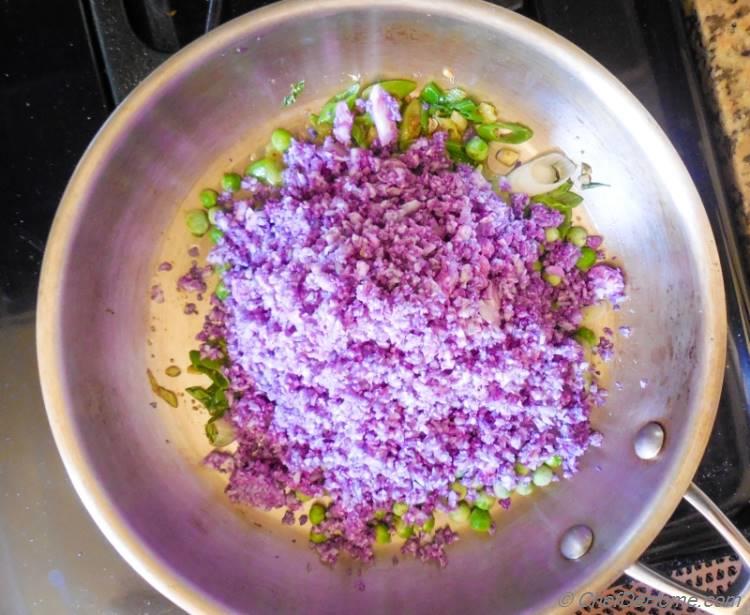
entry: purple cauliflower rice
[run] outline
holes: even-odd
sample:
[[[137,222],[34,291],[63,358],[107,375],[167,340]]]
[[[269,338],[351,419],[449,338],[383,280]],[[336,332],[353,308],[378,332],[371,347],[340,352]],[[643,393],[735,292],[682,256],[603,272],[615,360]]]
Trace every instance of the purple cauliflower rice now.
[[[282,523],[293,524],[295,511],[303,512],[299,494],[327,501],[325,519],[313,526],[315,547],[324,563],[334,563],[341,552],[366,562],[373,558],[373,518],[392,525],[394,503],[409,509],[400,517],[416,529],[403,543],[402,552],[446,565],[445,547],[459,538],[449,526],[424,530],[434,511],[451,511],[457,506],[456,479],[468,488],[468,498],[490,492],[507,509],[510,491],[530,485],[535,470],[555,458],[560,468],[551,480],[572,476],[587,448],[602,442],[589,423],[590,412],[606,395],[574,334],[581,325],[583,308],[605,300],[617,308],[626,297],[621,269],[600,262],[585,272],[575,266],[582,250],[564,241],[545,242],[545,228],[561,225],[563,215],[520,194],[502,197],[480,173],[468,165],[456,165],[446,156],[444,132],[417,139],[404,153],[393,149],[399,107],[377,85],[368,104],[379,134],[372,149],[351,147],[352,114],[343,102],[337,106],[332,134],[321,143],[294,140],[284,156],[283,186],[274,189],[246,176],[242,193],[227,199],[216,223],[223,234],[207,259],[220,270],[228,295],[222,302],[214,296],[199,337],[202,357],[226,360],[228,418],[237,436],[236,452],[213,451],[205,462],[230,476],[226,493],[234,501],[266,509],[287,507]],[[195,264],[179,283],[181,290],[205,293],[207,269]],[[611,346],[603,337],[597,349],[602,358],[611,357]],[[589,236],[588,247],[599,249],[602,238]],[[545,275],[560,276],[557,286],[545,281]]]

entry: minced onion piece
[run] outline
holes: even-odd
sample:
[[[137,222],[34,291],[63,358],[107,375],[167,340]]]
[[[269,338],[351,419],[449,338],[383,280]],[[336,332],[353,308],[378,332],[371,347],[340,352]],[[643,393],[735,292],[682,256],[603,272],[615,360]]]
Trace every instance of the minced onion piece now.
[[[509,168],[513,166],[517,161],[519,157],[519,153],[515,150],[508,148],[506,144],[498,141],[491,141],[489,144],[489,150],[486,164],[490,171],[497,174],[507,173]]]
[[[570,178],[576,169],[576,164],[559,151],[552,151],[538,156],[519,166],[509,173],[507,177],[513,192],[520,192],[532,195],[542,194],[558,188]]]

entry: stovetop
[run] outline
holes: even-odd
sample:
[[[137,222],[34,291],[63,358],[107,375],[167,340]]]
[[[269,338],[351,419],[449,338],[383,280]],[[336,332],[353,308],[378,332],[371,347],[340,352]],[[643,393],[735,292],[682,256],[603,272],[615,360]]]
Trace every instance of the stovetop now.
[[[0,370],[5,410],[6,440],[0,448],[0,474],[5,492],[0,502],[0,561],[0,596],[11,597],[19,612],[45,611],[42,600],[76,604],[95,613],[114,604],[127,612],[173,609],[135,576],[102,539],[72,493],[53,446],[40,400],[33,348],[33,323],[36,289],[46,236],[64,186],[86,145],[117,103],[158,64],[213,25],[267,3],[253,0],[28,0],[0,5],[0,100],[3,118],[0,128],[1,157],[0,192],[4,197],[4,224],[0,224],[2,255],[0,262]],[[728,183],[723,175],[718,143],[678,0],[497,0],[560,33],[604,64],[640,99],[671,138],[698,187],[716,235],[725,274],[730,331],[724,389],[714,431],[695,480],[750,537],[750,369],[747,278],[738,245]],[[720,539],[689,507],[681,506],[643,558],[665,571],[728,552]]]

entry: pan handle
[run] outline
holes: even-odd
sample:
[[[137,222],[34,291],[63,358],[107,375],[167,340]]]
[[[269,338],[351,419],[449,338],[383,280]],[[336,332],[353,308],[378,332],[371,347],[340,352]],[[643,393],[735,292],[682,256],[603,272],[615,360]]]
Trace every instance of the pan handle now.
[[[746,612],[750,603],[750,543],[708,496],[692,482],[684,497],[721,535],[740,558],[742,565],[742,570],[728,592],[719,596],[708,594],[694,588],[683,585],[656,572],[645,564],[638,562],[626,569],[625,573],[635,580],[668,595],[684,600],[687,605],[691,605],[709,613],[719,615],[727,615]]]

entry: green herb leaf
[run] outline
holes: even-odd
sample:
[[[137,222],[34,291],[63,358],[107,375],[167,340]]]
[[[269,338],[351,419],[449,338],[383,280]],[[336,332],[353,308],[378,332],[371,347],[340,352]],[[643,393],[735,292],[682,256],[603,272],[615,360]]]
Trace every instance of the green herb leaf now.
[[[570,191],[573,184],[571,180],[567,180],[557,188],[546,193],[534,195],[530,198],[531,202],[543,204],[562,212],[569,210],[577,206],[583,201],[583,197]]]
[[[283,106],[290,106],[296,102],[297,98],[303,91],[305,87],[305,80],[300,80],[290,86],[290,91],[288,95],[283,98],[282,103]]]

